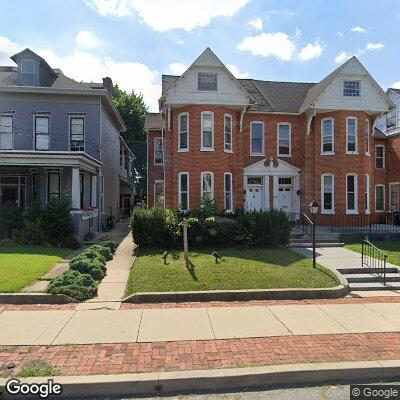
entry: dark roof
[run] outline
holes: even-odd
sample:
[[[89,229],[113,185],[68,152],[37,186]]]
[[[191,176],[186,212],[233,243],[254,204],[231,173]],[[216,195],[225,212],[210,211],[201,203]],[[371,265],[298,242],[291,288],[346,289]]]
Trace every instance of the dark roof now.
[[[249,111],[272,112],[280,112],[297,113],[304,101],[309,90],[316,83],[288,82],[284,82],[266,81],[250,79],[238,79],[239,82],[255,101],[249,109]],[[179,78],[179,76],[171,75],[162,75],[162,96],[166,93]]]
[[[400,95],[400,89],[396,88],[388,88],[387,93],[389,90],[394,92],[399,95]]]
[[[373,136],[375,138],[383,139],[387,139],[388,138],[386,134],[376,127],[374,127],[374,131]]]

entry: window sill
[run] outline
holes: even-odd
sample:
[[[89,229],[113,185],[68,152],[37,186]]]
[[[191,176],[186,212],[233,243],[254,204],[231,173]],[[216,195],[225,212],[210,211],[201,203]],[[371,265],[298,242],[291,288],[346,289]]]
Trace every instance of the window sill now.
[[[178,149],[177,151],[178,153],[182,153],[189,152],[189,151],[188,147],[187,149]]]
[[[385,168],[375,168],[375,170],[380,171],[385,171]]]
[[[384,210],[375,210],[375,213],[383,213],[386,211]]]
[[[265,156],[265,153],[250,153],[250,156],[258,157],[263,156]]]
[[[224,152],[227,153],[228,153],[232,154],[233,152],[233,150],[226,150],[225,148]]]
[[[335,152],[321,152],[321,154],[322,156],[327,155],[335,155]]]
[[[360,154],[357,152],[350,152],[346,151],[346,155],[355,155],[356,156]]]
[[[366,215],[370,215],[372,213],[368,210],[366,210],[365,213]]]
[[[214,148],[200,148],[200,151],[207,152],[213,152],[214,150]]]
[[[292,157],[292,154],[277,154],[277,157]]]
[[[163,166],[163,163],[154,163],[155,166]]]
[[[324,215],[334,215],[335,213],[335,211],[333,210],[321,210],[321,214]]]
[[[369,153],[365,153],[366,156],[370,157],[372,155]]]
[[[346,215],[357,215],[360,213],[357,211],[353,211],[347,210],[346,213]]]

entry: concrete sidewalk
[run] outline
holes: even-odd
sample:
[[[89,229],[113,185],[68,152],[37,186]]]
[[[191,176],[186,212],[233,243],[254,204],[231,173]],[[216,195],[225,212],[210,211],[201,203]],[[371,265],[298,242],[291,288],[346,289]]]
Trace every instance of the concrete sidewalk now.
[[[351,333],[400,332],[400,303],[369,303],[363,304],[278,305],[274,306],[213,307],[162,309],[99,310],[25,311],[3,311],[0,315],[0,345],[35,345],[155,342],[241,338],[308,335],[321,335]]]

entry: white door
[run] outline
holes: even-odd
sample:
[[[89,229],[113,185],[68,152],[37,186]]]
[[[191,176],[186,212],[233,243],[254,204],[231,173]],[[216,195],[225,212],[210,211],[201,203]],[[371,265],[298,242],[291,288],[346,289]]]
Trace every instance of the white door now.
[[[294,193],[293,178],[278,178],[278,190],[276,198],[276,208],[293,215],[295,211],[294,202]]]
[[[246,189],[246,208],[249,212],[254,210],[258,211],[262,209],[263,199],[263,186],[261,185],[251,185],[253,186],[248,185]]]

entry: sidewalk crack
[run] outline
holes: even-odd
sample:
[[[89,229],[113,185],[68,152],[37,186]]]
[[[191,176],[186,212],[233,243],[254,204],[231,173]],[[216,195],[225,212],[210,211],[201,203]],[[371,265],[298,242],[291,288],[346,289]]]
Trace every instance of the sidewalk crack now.
[[[209,314],[207,306],[205,309],[207,316],[209,320],[209,321],[212,331],[215,341],[217,339],[216,336],[214,328]]]
[[[140,319],[138,329],[136,338],[136,342],[138,342],[139,335],[141,326],[141,324],[143,316],[144,309],[141,309]]]

